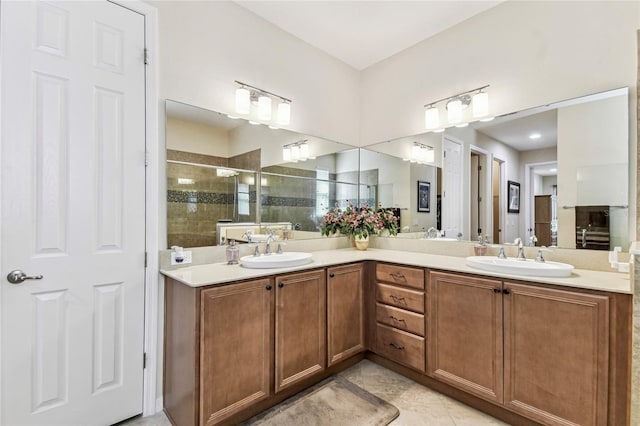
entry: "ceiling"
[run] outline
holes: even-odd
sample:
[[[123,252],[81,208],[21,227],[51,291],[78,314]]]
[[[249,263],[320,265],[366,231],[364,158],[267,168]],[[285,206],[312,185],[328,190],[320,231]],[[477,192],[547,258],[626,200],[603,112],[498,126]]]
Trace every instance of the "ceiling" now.
[[[248,10],[285,31],[359,70],[364,69],[482,12],[495,6],[505,0],[493,1],[478,0],[474,1],[434,1],[428,0],[406,1],[295,1],[234,1],[240,6]]]
[[[510,146],[518,151],[527,151],[553,147],[557,146],[557,110],[553,109],[517,118],[517,114],[510,114],[486,123],[475,123],[474,128],[480,132]],[[529,137],[534,133],[540,136],[534,140]]]

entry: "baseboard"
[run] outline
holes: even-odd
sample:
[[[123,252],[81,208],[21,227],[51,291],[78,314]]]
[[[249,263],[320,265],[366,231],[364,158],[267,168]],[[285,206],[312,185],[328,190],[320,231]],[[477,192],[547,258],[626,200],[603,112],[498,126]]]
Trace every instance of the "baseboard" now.
[[[155,412],[158,413],[162,411],[163,411],[163,400],[162,396],[161,396],[156,399]]]

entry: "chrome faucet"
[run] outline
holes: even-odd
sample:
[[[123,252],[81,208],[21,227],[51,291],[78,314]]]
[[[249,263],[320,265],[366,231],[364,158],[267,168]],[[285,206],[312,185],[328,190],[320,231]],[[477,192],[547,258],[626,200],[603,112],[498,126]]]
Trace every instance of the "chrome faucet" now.
[[[271,246],[270,244],[277,239],[277,235],[272,234],[274,233],[270,233],[267,235],[265,251],[265,255],[269,255],[272,254]]]
[[[434,227],[430,227],[425,234],[425,238],[430,239],[439,237],[438,236],[438,230]]]
[[[518,249],[517,260],[520,260],[525,261],[526,259],[524,254],[523,243],[522,239],[519,237],[517,237],[514,241],[514,245],[518,245]]]

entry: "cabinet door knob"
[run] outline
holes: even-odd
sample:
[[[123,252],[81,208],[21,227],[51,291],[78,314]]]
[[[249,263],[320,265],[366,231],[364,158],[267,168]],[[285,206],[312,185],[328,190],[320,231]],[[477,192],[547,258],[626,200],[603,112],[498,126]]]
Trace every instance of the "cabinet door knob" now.
[[[501,293],[501,289],[499,288],[493,288],[493,292],[496,293]]]
[[[330,273],[329,276],[330,277],[332,278],[335,277],[335,273]]]
[[[279,288],[283,288],[284,287],[284,283],[282,282],[281,281],[278,285]]]
[[[271,285],[268,285],[264,288],[267,288],[265,289],[269,291],[273,288],[272,287]]]
[[[510,290],[507,288],[503,289],[502,293],[506,295],[510,294]]]

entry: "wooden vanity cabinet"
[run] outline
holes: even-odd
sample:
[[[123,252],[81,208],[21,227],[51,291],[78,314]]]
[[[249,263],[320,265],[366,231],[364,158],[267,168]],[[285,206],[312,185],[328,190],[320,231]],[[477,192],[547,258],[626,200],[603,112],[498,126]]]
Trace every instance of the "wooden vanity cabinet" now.
[[[273,313],[274,287],[272,278],[254,280],[219,287],[193,288],[167,277],[165,284],[165,327],[163,393],[165,412],[174,425],[188,426],[217,424],[272,394],[273,370]]]
[[[428,290],[429,298],[428,342],[429,375],[444,382],[493,402],[503,403],[503,388],[502,285],[501,281],[439,272],[429,272]]]
[[[278,392],[322,371],[326,368],[326,282],[324,269],[314,271],[276,276],[275,339],[275,391]]]
[[[375,338],[374,351],[384,357],[424,373],[425,369],[425,304],[425,273],[422,269],[382,263],[377,263],[375,277],[376,302],[375,307]]]
[[[364,264],[360,263],[336,267],[327,268],[327,339],[328,367],[336,364],[358,353],[365,351],[365,330],[364,287]]]
[[[585,292],[563,290],[449,273],[430,272],[428,288],[429,296],[429,375],[458,388],[504,406],[508,409],[545,424],[562,425],[572,424],[589,425],[607,424],[609,351],[609,297]]]
[[[273,352],[271,348],[273,316],[273,285],[271,279],[264,279],[201,290],[200,353],[200,425],[212,425],[270,396],[273,366]]]

